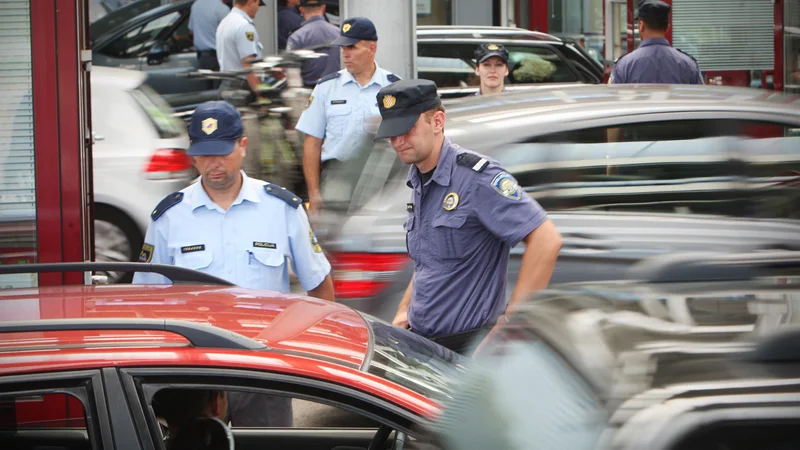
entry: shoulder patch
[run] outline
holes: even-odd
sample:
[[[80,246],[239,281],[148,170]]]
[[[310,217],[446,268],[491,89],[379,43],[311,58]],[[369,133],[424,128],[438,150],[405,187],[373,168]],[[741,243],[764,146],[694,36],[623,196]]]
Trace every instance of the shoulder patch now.
[[[338,71],[327,75],[323,77],[318,80],[317,84],[319,84],[323,83],[327,81],[333,80],[339,77],[342,74]]]
[[[264,187],[267,194],[276,197],[285,202],[294,208],[296,208],[303,204],[302,199],[297,196],[284,188],[274,184],[268,183]]]
[[[390,73],[391,74],[387,74],[387,79],[391,82],[393,83],[401,80],[401,78],[394,74]]]
[[[181,202],[185,194],[181,192],[175,192],[170,194],[161,201],[151,213],[151,219],[154,221],[158,220],[167,210]]]
[[[469,167],[473,170],[477,172],[482,172],[488,166],[489,162],[486,158],[481,157],[481,156],[469,153],[462,153],[457,156],[456,161],[457,164],[462,166]]]

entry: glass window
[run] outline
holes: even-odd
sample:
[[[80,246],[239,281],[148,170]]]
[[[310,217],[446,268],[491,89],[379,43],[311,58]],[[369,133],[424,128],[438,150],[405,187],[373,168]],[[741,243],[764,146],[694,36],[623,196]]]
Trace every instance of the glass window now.
[[[785,10],[784,17],[784,56],[785,60],[784,65],[784,87],[786,92],[796,93],[800,93],[800,0],[785,0],[784,5]]]
[[[571,70],[558,54],[549,48],[538,47],[508,46],[509,56],[509,76],[511,83],[542,83],[553,82],[557,83],[578,81],[576,74]]]
[[[75,428],[86,429],[86,422],[84,409],[80,400],[69,394],[48,394],[5,398],[0,401],[0,410],[6,413],[0,415],[0,430],[19,429],[65,428]],[[16,448],[12,444],[11,448]],[[28,448],[22,446],[18,448]]]
[[[167,42],[170,47],[170,51],[172,54],[181,53],[192,53],[196,51],[194,47],[193,40],[189,26],[189,17],[187,14],[182,20],[181,24],[173,31],[167,41]]]
[[[731,450],[787,449],[800,447],[800,436],[797,432],[800,422],[796,419],[782,419],[776,418],[772,420],[743,420],[705,423],[696,430],[677,443],[672,449],[677,450],[693,450],[717,448]],[[702,416],[697,420],[703,420]]]
[[[148,85],[144,84],[131,91],[131,94],[137,102],[147,114],[151,121],[158,131],[159,135],[162,139],[179,137],[183,126],[181,122],[172,115],[172,111],[166,102],[151,88]]]
[[[103,49],[103,53],[109,56],[124,58],[142,57],[146,55],[152,45],[156,42],[164,38],[164,34],[175,25],[182,15],[176,11],[155,19],[143,25],[133,29],[123,36],[118,38]]]
[[[94,22],[90,26],[90,33],[93,40],[114,29],[120,25],[144,13],[161,5],[161,0],[139,0],[131,3],[106,15]]]
[[[416,0],[417,21],[417,25],[452,25],[452,0]]]

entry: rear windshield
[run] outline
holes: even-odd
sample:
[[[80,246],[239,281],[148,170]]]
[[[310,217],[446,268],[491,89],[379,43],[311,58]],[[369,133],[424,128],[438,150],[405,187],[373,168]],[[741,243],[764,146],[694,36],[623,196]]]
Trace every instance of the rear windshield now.
[[[396,383],[440,403],[452,398],[452,388],[456,379],[464,373],[467,360],[461,356],[409,331],[395,327],[368,315],[362,314],[372,330],[374,342],[368,372]]]
[[[165,101],[151,88],[148,85],[144,84],[133,90],[132,89],[131,94],[137,102],[144,110],[158,131],[160,138],[164,139],[171,138],[175,138],[181,136],[181,128],[183,124],[173,116],[173,111]]]
[[[128,21],[144,13],[161,5],[161,0],[138,0],[108,14],[94,22],[90,26],[90,36],[93,41]]]

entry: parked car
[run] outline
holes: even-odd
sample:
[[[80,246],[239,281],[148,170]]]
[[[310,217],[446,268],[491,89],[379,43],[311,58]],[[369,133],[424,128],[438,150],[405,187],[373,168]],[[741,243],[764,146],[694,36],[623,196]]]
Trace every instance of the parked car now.
[[[491,97],[448,101],[445,134],[454,142],[498,160],[547,211],[565,240],[551,283],[615,279],[629,266],[644,258],[679,251],[742,252],[800,248],[800,136],[800,97],[740,88],[705,86],[658,86],[561,85],[554,89],[543,87]],[[337,299],[383,319],[391,319],[414,271],[407,253],[403,223],[410,218],[406,206],[412,195],[405,183],[408,171],[386,142],[369,154],[363,168],[350,170],[356,190],[348,205],[321,217],[318,235],[332,259]],[[508,296],[516,282],[524,247],[511,249]]]
[[[173,285],[56,286],[4,291],[0,303],[0,398],[5,412],[0,418],[0,438],[5,448],[124,449],[160,449],[164,436],[151,403],[155,393],[166,388],[207,389],[260,393],[290,397],[297,409],[301,404],[336,415],[348,414],[359,418],[360,427],[342,427],[329,420],[327,426],[287,428],[232,428],[236,449],[293,448],[328,450],[335,448],[401,448],[405,434],[438,416],[441,402],[452,396],[448,384],[464,370],[464,359],[430,341],[333,302],[287,294],[244,289],[188,269],[130,263],[127,270],[155,270],[172,278]],[[55,271],[115,271],[117,267],[95,263],[64,264]],[[23,270],[40,273],[42,266],[0,266],[0,274]]]
[[[576,450],[627,449],[676,450],[723,449],[728,450],[787,449],[800,447],[800,399],[797,375],[800,363],[798,315],[794,313],[800,305],[800,255],[796,251],[765,254],[727,255],[723,258],[694,254],[658,258],[636,268],[637,282],[583,283],[551,289],[522,304],[507,324],[501,324],[485,344],[463,381],[457,384],[457,397],[447,402],[436,427],[446,450],[473,450],[492,448],[507,450],[566,448]]]
[[[187,186],[195,174],[190,158],[185,154],[190,141],[183,123],[173,117],[173,112],[160,96],[145,83],[146,75],[141,72],[95,66],[91,72],[93,145],[92,149],[95,228],[95,253],[97,261],[135,261],[141,248],[152,210],[167,195]],[[131,277],[121,273],[109,274],[111,281],[128,281]]]

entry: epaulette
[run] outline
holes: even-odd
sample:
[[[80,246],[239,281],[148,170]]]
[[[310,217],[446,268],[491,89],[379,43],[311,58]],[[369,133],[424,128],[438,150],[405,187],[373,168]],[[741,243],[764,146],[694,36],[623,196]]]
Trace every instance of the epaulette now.
[[[388,80],[393,83],[401,80],[401,78],[394,74],[390,73],[391,74],[387,74],[387,80]]]
[[[170,194],[161,201],[151,213],[151,220],[156,221],[165,212],[172,207],[180,203],[185,195],[181,192],[175,192]]]
[[[278,198],[293,207],[296,208],[303,204],[302,199],[297,196],[284,188],[274,184],[268,183],[264,187],[266,193],[273,196]]]
[[[628,53],[624,54],[618,58],[614,61],[614,65],[615,65],[620,62],[623,58],[631,53],[633,52]]]
[[[457,156],[456,161],[457,164],[462,166],[469,167],[473,170],[477,172],[482,172],[488,165],[489,161],[481,156],[469,153],[462,153]]]
[[[678,48],[672,47],[674,48],[683,54],[687,56],[692,59],[695,63],[697,66],[697,60],[691,55],[685,52]]]
[[[337,78],[341,75],[341,73],[337,71],[327,75],[319,79],[317,83],[318,84],[324,83],[324,82],[336,79]]]

